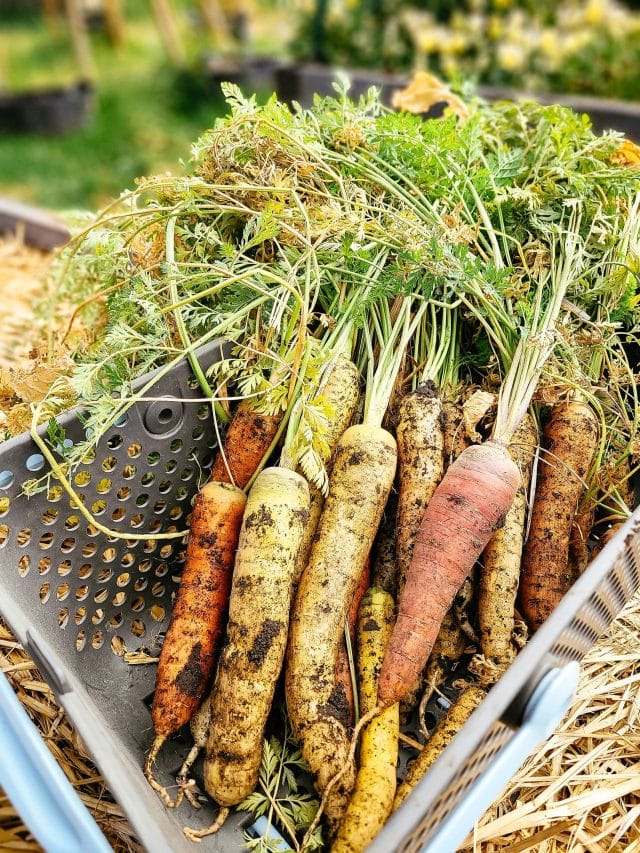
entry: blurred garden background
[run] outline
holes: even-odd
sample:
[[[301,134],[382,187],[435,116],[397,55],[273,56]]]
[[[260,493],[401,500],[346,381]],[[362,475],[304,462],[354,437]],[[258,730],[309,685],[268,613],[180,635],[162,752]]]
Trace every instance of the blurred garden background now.
[[[286,98],[301,94],[292,82],[298,69],[311,62],[316,73],[309,85],[318,86],[318,65],[351,69],[365,81],[379,82],[381,73],[406,74],[417,69],[429,70],[459,88],[481,86],[570,97],[589,96],[631,102],[640,99],[637,89],[640,66],[640,9],[614,0],[569,0],[560,4],[546,0],[345,0],[0,0],[0,195],[54,209],[97,208],[132,184],[136,177],[174,167],[179,159],[189,157],[189,145],[224,109],[218,82],[229,78],[265,97],[275,88]],[[56,126],[47,128],[47,115],[39,123],[36,115],[51,89],[56,89]],[[35,129],[24,128],[24,112],[37,121]],[[274,63],[285,65],[274,75]]]

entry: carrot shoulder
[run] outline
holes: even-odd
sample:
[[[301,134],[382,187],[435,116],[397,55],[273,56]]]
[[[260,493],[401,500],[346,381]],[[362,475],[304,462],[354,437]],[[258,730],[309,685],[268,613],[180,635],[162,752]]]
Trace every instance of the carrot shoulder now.
[[[401,699],[414,685],[429,656],[443,619],[464,579],[494,532],[501,527],[520,483],[520,474],[506,447],[493,441],[468,447],[452,464],[436,490],[426,510],[417,536],[405,589],[400,600],[398,619],[385,655],[379,683],[379,702],[385,706]]]
[[[240,403],[228,428],[222,450],[218,452],[211,475],[213,481],[232,483],[242,490],[246,486],[268,451],[275,437],[282,419],[282,415],[266,415],[258,412],[245,400]]]

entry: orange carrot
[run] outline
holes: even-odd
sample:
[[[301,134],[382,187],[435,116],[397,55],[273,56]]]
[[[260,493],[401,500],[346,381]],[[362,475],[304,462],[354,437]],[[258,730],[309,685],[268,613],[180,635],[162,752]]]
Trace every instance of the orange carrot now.
[[[198,493],[193,510],[185,565],[171,620],[161,652],[156,678],[156,686],[152,708],[152,717],[156,738],[147,761],[148,778],[153,787],[165,798],[157,783],[151,777],[152,764],[164,740],[188,722],[198,707],[212,674],[227,612],[233,565],[246,498],[243,492],[230,484],[210,482]]]
[[[355,719],[355,706],[353,690],[353,684],[346,644],[344,639],[339,647],[336,665],[336,682],[337,692],[341,687],[344,692],[349,711],[349,723],[353,726]],[[356,630],[358,615],[362,599],[370,584],[371,574],[371,560],[367,558],[359,579],[357,588],[349,606],[347,614],[347,622],[350,638],[351,646],[355,653]]]
[[[575,579],[569,563],[569,549],[571,529],[584,488],[584,481],[592,464],[598,444],[598,420],[589,405],[580,401],[574,400],[555,404],[543,434],[543,445],[548,452],[542,455],[538,468],[536,492],[531,514],[529,533],[523,556],[520,590],[521,607],[530,628],[536,631],[556,607]]]
[[[453,462],[435,492],[426,510],[417,537],[405,589],[400,600],[398,618],[384,658],[379,685],[379,701],[385,707],[398,701],[413,687],[426,663],[443,619],[464,579],[469,573],[495,530],[499,529],[514,498],[520,481],[519,470],[504,445],[490,441],[483,444],[470,446]]]
[[[270,447],[275,437],[282,419],[282,415],[265,415],[254,410],[248,400],[243,400],[239,405],[227,430],[222,451],[218,452],[211,475],[213,481],[231,483],[242,489],[246,486]]]

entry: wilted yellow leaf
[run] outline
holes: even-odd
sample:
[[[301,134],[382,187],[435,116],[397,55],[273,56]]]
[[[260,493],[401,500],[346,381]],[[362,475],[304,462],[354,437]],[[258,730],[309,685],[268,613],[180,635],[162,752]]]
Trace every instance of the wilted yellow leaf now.
[[[620,147],[611,157],[612,164],[624,167],[631,167],[640,166],[640,146],[629,140],[624,140]]]
[[[417,71],[410,82],[405,88],[394,92],[391,100],[392,106],[396,109],[418,114],[424,113],[437,104],[446,103],[454,113],[464,120],[468,118],[469,113],[465,105],[443,82],[433,75],[424,71]]]
[[[463,416],[467,435],[471,441],[478,442],[482,440],[482,436],[477,432],[477,425],[488,412],[496,404],[496,395],[491,393],[480,390],[476,390],[463,404]]]

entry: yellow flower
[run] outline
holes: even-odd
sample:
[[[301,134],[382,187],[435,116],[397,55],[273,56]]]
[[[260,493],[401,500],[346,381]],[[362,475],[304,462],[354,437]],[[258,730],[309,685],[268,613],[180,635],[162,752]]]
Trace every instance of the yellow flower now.
[[[504,70],[510,72],[514,72],[522,69],[525,63],[526,57],[525,51],[518,45],[507,43],[503,43],[498,46],[497,57],[499,66]]]
[[[504,30],[504,25],[502,19],[498,16],[494,15],[490,17],[488,27],[488,34],[491,39],[497,41],[502,37]]]
[[[556,31],[552,28],[545,28],[542,33],[539,44],[541,51],[549,56],[553,56],[557,54],[559,49],[559,44]]]
[[[585,9],[585,22],[591,26],[596,26],[603,22],[605,15],[605,2],[602,0],[589,0]]]

